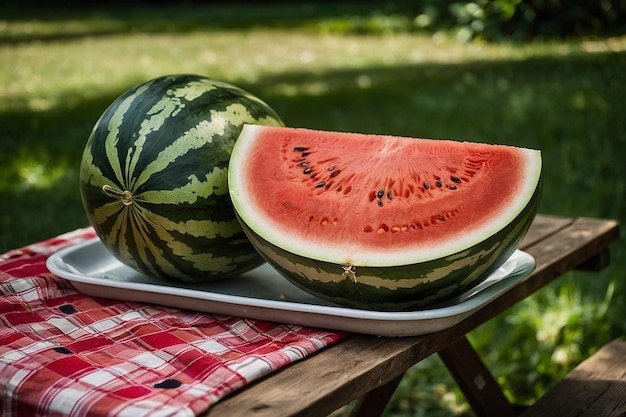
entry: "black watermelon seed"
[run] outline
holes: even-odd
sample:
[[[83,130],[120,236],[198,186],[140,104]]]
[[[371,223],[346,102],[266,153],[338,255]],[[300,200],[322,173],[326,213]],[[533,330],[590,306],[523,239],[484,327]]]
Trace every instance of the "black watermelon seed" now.
[[[302,152],[307,150],[309,148],[303,147],[294,147],[294,152]]]
[[[378,205],[379,207],[383,207],[383,205],[384,205],[382,200],[378,200]]]
[[[296,166],[300,167],[304,167],[308,166],[309,163],[305,161],[301,161],[303,162],[299,162]]]
[[[330,175],[331,178],[333,178],[337,176],[341,171],[342,170],[334,170]]]
[[[377,192],[377,196],[378,198],[382,198],[384,195],[384,190],[382,189]]]
[[[427,190],[431,187],[430,186],[428,182],[424,182],[423,185],[425,190]]]
[[[451,180],[456,183],[461,183],[461,179],[455,176],[451,176]]]
[[[441,181],[436,181],[435,184],[438,188],[442,187],[442,185]]]
[[[67,314],[72,314],[76,312],[76,310],[74,306],[70,304],[66,304],[59,307],[59,310],[64,313]]]
[[[171,389],[180,387],[182,384],[182,382],[178,380],[174,379],[167,379],[163,381],[154,385],[155,388]]]
[[[305,175],[306,174],[310,174],[312,171],[312,169],[311,168],[307,168],[303,171]]]
[[[451,190],[456,190],[457,188],[456,186],[452,184],[451,186],[450,184],[448,188]]]
[[[308,152],[304,152],[300,155],[303,157],[305,157],[309,155],[311,154]]]
[[[392,200],[393,196],[392,191],[389,191],[387,194],[387,198],[390,200]]]
[[[321,188],[325,186],[325,182],[322,181],[322,182],[317,183],[315,186],[315,188]]]

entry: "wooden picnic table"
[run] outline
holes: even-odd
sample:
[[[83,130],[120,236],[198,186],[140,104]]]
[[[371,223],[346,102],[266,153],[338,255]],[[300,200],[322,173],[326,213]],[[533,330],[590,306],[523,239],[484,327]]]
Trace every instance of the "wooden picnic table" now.
[[[407,337],[380,337],[365,335],[355,335],[312,356],[268,376],[225,398],[210,408],[204,416],[254,417],[325,416],[356,399],[360,399],[353,411],[353,416],[375,416],[381,414],[405,372],[412,366],[435,353],[439,354],[465,394],[468,401],[478,416],[515,416],[514,410],[467,339],[469,332],[531,295],[568,271],[575,269],[600,270],[610,264],[608,245],[619,237],[618,221],[590,218],[578,218],[538,215],[520,248],[533,256],[537,263],[535,271],[508,291],[453,327],[431,334]]]

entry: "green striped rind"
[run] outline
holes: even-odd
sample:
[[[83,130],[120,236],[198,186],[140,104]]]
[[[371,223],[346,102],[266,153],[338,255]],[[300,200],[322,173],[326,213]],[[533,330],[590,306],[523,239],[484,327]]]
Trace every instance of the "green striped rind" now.
[[[87,216],[98,235],[111,252],[126,265],[154,276],[193,281],[208,281],[240,273],[259,265],[262,261],[244,234],[232,208],[227,185],[227,169],[232,148],[244,124],[282,125],[282,121],[268,105],[252,95],[232,85],[196,75],[177,75],[158,78],[131,89],[117,99],[103,114],[94,127],[83,154],[80,173],[80,189]],[[132,204],[124,204],[121,194],[125,191],[132,193]],[[119,196],[102,191],[105,186]]]
[[[542,189],[542,176],[540,178],[537,188],[526,206],[512,222],[503,226],[497,233],[486,237],[482,242],[456,254],[426,262],[410,265],[387,267],[364,267],[343,265],[311,259],[283,250],[259,236],[249,227],[242,222],[245,231],[252,243],[269,263],[286,278],[300,288],[321,298],[342,305],[355,308],[383,311],[404,311],[422,308],[457,296],[477,285],[484,280],[504,263],[518,247],[529,228],[537,212]]]

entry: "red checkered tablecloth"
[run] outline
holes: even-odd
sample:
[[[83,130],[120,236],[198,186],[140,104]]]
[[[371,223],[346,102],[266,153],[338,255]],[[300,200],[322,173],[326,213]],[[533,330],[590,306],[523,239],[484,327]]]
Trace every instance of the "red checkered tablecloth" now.
[[[340,340],[348,335],[304,327],[194,312],[152,305],[88,297],[76,291],[68,281],[54,276],[46,269],[45,260],[56,251],[94,236],[93,229],[86,228],[0,255],[0,415],[7,416],[194,416],[206,410],[221,398],[253,381]]]

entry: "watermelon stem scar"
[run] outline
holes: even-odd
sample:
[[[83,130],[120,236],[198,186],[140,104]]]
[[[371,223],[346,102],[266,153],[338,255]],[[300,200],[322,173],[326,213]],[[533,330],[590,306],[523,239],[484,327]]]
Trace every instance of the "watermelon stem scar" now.
[[[343,272],[342,275],[343,277],[347,277],[351,278],[354,282],[355,283],[357,283],[356,270],[356,266],[349,264],[345,265],[342,265]]]
[[[113,198],[120,199],[125,206],[129,206],[133,204],[133,193],[127,190],[123,191],[118,190],[108,185],[104,185],[101,190],[107,195]]]

